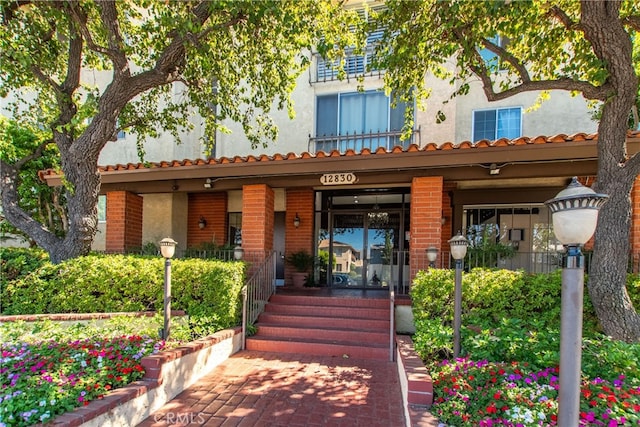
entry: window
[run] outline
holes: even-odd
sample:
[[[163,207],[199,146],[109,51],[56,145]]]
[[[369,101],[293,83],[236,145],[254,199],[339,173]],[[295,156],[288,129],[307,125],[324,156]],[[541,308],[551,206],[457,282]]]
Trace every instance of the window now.
[[[121,130],[120,130],[117,135],[117,139],[119,140],[127,138],[126,137],[126,132]]]
[[[399,139],[404,122],[406,104],[400,102],[396,108],[390,108],[390,99],[384,93],[376,91],[369,91],[318,96],[317,100],[316,129],[316,151],[329,151],[336,149],[342,151],[351,148],[357,151],[367,148],[374,150],[380,146],[389,148],[401,143]]]
[[[229,239],[228,240],[230,245],[242,245],[242,231],[241,233],[242,225],[242,212],[233,212],[228,214],[228,223],[229,227],[228,232]]]
[[[484,139],[493,140],[505,137],[511,139],[520,137],[522,134],[522,107],[516,107],[514,108],[506,108],[487,110],[479,110],[473,112],[473,130],[472,128],[473,141],[478,141]]]
[[[106,195],[99,195],[98,198],[97,211],[98,209],[98,222],[106,222]]]

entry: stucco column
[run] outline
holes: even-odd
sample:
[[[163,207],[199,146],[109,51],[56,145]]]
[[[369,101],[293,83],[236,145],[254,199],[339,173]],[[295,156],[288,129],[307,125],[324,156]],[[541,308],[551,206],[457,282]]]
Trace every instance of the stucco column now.
[[[273,249],[274,234],[274,208],[275,198],[274,191],[268,186],[264,184],[243,185],[242,206],[242,246],[246,254],[269,251]]]
[[[143,198],[136,194],[125,191],[107,192],[106,213],[106,228],[105,251],[119,253],[142,247],[143,202]]]
[[[414,277],[418,270],[425,269],[428,265],[426,254],[426,249],[432,245],[439,249],[438,259],[435,265],[441,265],[442,249],[442,225],[443,177],[417,177],[412,179],[411,194],[410,257],[410,276]]]

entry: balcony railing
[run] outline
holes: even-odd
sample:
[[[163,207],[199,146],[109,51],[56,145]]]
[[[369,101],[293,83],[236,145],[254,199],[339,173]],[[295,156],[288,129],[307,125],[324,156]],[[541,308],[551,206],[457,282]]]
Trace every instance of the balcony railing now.
[[[364,54],[355,54],[351,51],[346,52],[343,65],[340,64],[341,60],[337,59],[332,61],[327,60],[318,53],[313,53],[313,63],[316,64],[315,72],[311,72],[310,79],[310,83],[318,83],[336,81],[344,77],[348,81],[353,78],[366,77],[382,77],[385,70],[374,69],[371,65],[375,55],[375,45],[370,45],[365,49]],[[341,76],[341,70],[345,72]]]
[[[313,137],[309,135],[309,141],[308,152],[315,153],[322,151],[328,153],[335,150],[343,153],[349,149],[359,152],[363,149],[367,148],[374,151],[380,147],[384,148],[388,151],[397,145],[406,148],[412,144],[421,145],[420,129],[415,129],[409,139],[401,140],[402,131],[390,131],[362,133],[347,133],[343,135],[325,135]]]

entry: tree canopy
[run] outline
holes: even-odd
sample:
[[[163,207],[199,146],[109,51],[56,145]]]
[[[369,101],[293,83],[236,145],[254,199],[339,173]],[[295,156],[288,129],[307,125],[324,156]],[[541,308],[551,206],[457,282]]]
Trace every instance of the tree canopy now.
[[[606,334],[626,340],[640,340],[640,317],[633,308],[625,288],[627,268],[630,250],[631,189],[640,171],[640,155],[629,151],[626,142],[629,119],[638,126],[636,105],[639,93],[640,57],[640,4],[636,1],[573,0],[559,1],[438,1],[434,0],[418,1],[388,0],[386,10],[380,14],[378,24],[387,28],[379,47],[377,67],[386,69],[385,82],[388,88],[406,99],[416,96],[420,103],[429,97],[425,74],[431,74],[450,81],[452,89],[451,96],[465,96],[473,85],[480,85],[489,101],[501,100],[523,92],[536,91],[543,101],[553,89],[569,91],[599,103],[597,190],[611,196],[600,212],[588,284],[591,297]]]
[[[293,117],[293,105],[290,98],[296,79],[309,63],[309,50],[322,42],[339,45],[352,33],[344,30],[356,16],[331,1],[299,0],[269,1],[183,1],[170,3],[142,0],[121,2],[78,0],[50,2],[1,0],[0,5],[0,95],[7,98],[10,115],[22,126],[42,130],[45,135],[39,151],[49,144],[55,144],[60,153],[60,166],[65,178],[69,216],[67,232],[62,237],[54,234],[18,204],[20,177],[15,163],[2,159],[2,203],[6,219],[29,236],[49,253],[53,262],[87,253],[96,230],[97,220],[96,204],[100,185],[97,163],[100,150],[122,130],[138,135],[138,153],[144,157],[141,141],[167,130],[177,138],[180,131],[202,121],[204,125],[204,144],[211,148],[214,133],[225,119],[240,123],[253,144],[267,143],[277,138],[277,128],[268,116],[272,108],[285,109]],[[85,75],[91,72],[109,73],[108,83],[103,87],[89,85]]]

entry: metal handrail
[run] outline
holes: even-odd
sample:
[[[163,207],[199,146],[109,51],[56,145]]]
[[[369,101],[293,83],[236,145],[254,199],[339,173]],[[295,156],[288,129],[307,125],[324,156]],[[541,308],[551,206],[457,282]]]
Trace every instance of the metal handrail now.
[[[265,256],[263,262],[257,265],[252,268],[253,273],[250,278],[246,281],[242,289],[243,302],[242,313],[242,349],[246,349],[246,334],[248,325],[253,325],[259,316],[263,311],[268,301],[275,292],[276,252],[272,251]]]
[[[392,363],[395,359],[395,294],[394,287],[390,285],[389,289],[390,311],[390,329],[389,333],[390,345],[390,360]]]
[[[406,140],[399,140],[402,134],[402,130],[376,131],[372,131],[359,133],[357,132],[333,135],[317,135],[314,137],[309,135],[308,151],[315,154],[319,151],[329,152],[335,150],[343,152],[349,149],[360,151],[365,148],[374,151],[380,147],[390,150],[397,146],[405,148],[412,144],[421,145],[421,140],[420,127],[412,131],[411,137]]]

